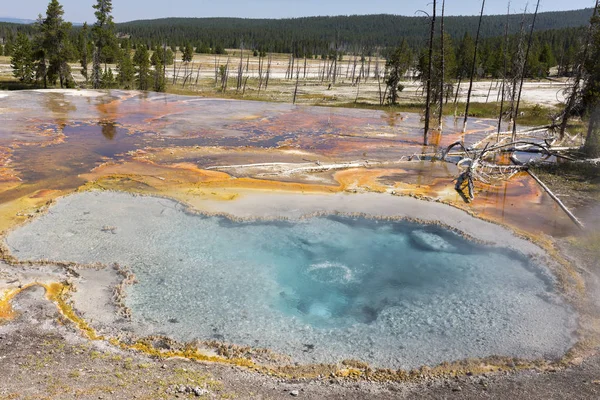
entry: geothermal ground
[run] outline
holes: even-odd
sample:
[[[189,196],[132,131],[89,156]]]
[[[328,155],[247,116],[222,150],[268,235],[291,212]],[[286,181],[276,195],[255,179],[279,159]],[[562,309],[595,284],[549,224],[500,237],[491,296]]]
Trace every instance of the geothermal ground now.
[[[471,146],[495,132],[495,121],[473,120],[463,135],[450,117],[443,134],[434,134],[430,146],[423,146],[418,114],[317,107],[114,91],[26,91],[0,96],[0,230],[4,234],[0,265],[0,355],[2,359],[0,397],[100,398],[163,397],[204,395],[209,397],[270,398],[300,395],[308,398],[489,396],[526,393],[531,398],[596,395],[598,321],[597,268],[592,246],[583,251],[576,245],[592,237],[597,219],[586,219],[592,232],[581,232],[533,179],[523,172],[506,181],[476,184],[476,200],[468,204],[454,189],[457,165],[414,155],[433,154],[458,139]],[[579,216],[593,215],[598,203],[586,201],[574,209]],[[27,378],[33,370],[39,378],[29,385]]]

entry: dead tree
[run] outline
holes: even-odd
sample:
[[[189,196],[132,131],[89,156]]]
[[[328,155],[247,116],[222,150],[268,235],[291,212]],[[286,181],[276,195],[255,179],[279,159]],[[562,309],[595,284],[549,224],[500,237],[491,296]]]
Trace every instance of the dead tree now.
[[[186,70],[184,76],[184,80],[182,86],[182,88],[185,88],[185,86],[189,79],[190,83],[194,70],[194,64],[192,61],[192,64],[188,72],[188,66],[186,62]]]
[[[463,126],[462,133],[466,132],[470,105],[470,100],[472,92],[474,76],[475,76],[477,64],[477,57],[479,41],[481,27],[483,14],[485,5],[485,0],[482,0],[482,6],[478,24],[478,28],[475,41],[473,62],[472,64],[469,88],[468,90],[467,97]]]
[[[346,75],[345,73],[345,78],[348,79],[349,75],[350,68],[351,62],[349,57],[348,59],[347,64]]]
[[[293,54],[291,54],[288,60],[288,66],[286,70],[286,74],[285,78],[286,80],[289,79],[290,74],[290,70],[292,67]]]
[[[492,88],[493,88],[494,83],[496,83],[496,82],[493,78],[490,83],[490,84],[486,98],[486,103],[488,103]]]
[[[296,102],[297,95],[299,82],[300,68],[299,63],[297,63],[296,77],[296,81],[295,86],[293,97],[293,104],[297,103]]]
[[[166,79],[166,63],[167,65],[166,58],[166,52],[167,48],[166,46],[166,42],[163,42],[163,77],[162,77],[166,87],[166,85],[167,80]]]
[[[215,53],[214,62],[214,70],[215,88],[216,88],[218,83],[219,71],[219,61],[217,60],[217,56]]]
[[[221,91],[224,92],[226,91],[229,77],[229,71],[230,57],[228,57],[226,65],[220,73],[221,73]]]
[[[306,79],[307,75],[307,61],[306,52],[304,55],[304,64],[303,79]]]
[[[261,88],[263,83],[263,70],[264,62],[264,58],[259,52],[258,76],[259,74],[258,87],[258,94],[260,95]]]
[[[243,45],[241,45],[240,48],[240,61],[238,67],[237,77],[236,84],[236,92],[238,92],[242,89],[243,83],[243,70],[244,66],[243,53]]]
[[[520,80],[518,95],[515,108],[513,111],[513,140],[515,140],[517,132],[517,120],[521,97],[524,81],[525,73],[527,65],[529,55],[532,43],[534,29],[538,11],[539,9],[540,0],[537,0],[535,12],[534,13],[529,36],[522,70],[523,70]]]
[[[333,65],[334,65],[332,84],[334,85],[336,84],[338,71],[337,72],[338,67],[339,49],[339,32],[340,31],[336,30],[335,45],[335,49]]]
[[[436,11],[436,0],[433,0],[433,11],[431,21],[429,47],[428,74],[426,87],[427,85],[426,105],[425,118],[424,137],[423,141],[424,145],[428,145],[428,134],[430,122],[431,104],[431,88],[433,68],[433,47],[435,27]]]
[[[199,64],[196,76],[195,84],[197,87],[199,79],[200,75],[201,67],[201,63],[199,63]]]
[[[445,0],[442,0],[442,6],[440,27],[441,45],[440,53],[441,61],[440,91],[439,96],[439,110],[438,123],[440,134],[443,130],[443,119],[444,97],[445,73],[445,61],[444,24]]]
[[[383,106],[384,98],[381,88],[381,78],[379,74],[377,74],[376,77],[378,82],[379,98],[379,104]]]
[[[268,59],[266,75],[265,80],[265,92],[268,88],[268,85],[270,76],[272,61],[272,55],[270,52],[268,55]]]
[[[356,71],[357,65],[357,58],[356,51],[353,57],[353,64],[351,80],[353,83],[355,80]]]
[[[177,50],[175,47],[174,51],[173,66],[173,85],[175,85],[176,81],[176,66],[177,54]],[[165,54],[166,56],[166,51]],[[166,57],[165,58],[166,60]]]
[[[507,73],[508,60],[509,38],[509,32],[510,10],[510,0],[507,7],[507,15],[505,25],[504,40],[503,63],[503,75],[501,91],[500,109],[498,121],[498,126],[497,130],[498,134],[497,140],[499,141],[499,135],[501,131],[502,121],[504,109],[505,94]]]
[[[512,126],[514,123],[514,113],[517,94],[518,83],[520,78],[524,72],[524,51],[523,47],[525,23],[526,21],[527,5],[522,17],[517,43],[517,52],[513,62],[513,70],[511,83],[510,98],[510,120],[509,127],[512,131]]]

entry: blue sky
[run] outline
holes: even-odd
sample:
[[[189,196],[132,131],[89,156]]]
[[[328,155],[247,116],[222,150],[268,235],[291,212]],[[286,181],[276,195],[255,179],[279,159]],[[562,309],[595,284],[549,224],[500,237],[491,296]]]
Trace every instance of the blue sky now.
[[[273,18],[326,15],[373,14],[386,13],[390,14],[413,15],[418,9],[429,9],[432,0],[262,0],[134,0],[113,0],[115,21],[122,22],[137,19],[144,19],[176,16],[183,17],[228,17]],[[39,13],[44,13],[49,0],[21,0],[14,1],[2,0],[3,4],[0,8],[0,16],[35,19]],[[59,0],[64,7],[66,19],[73,22],[94,21],[92,6],[95,0]],[[540,11],[548,11],[578,9],[592,7],[595,0],[541,0]],[[448,15],[478,15],[481,4],[480,0],[447,0],[446,9]],[[486,14],[504,14],[506,10],[506,1],[487,0]],[[525,8],[526,0],[512,0],[511,10],[520,12]],[[534,0],[530,0],[530,8],[535,7]]]

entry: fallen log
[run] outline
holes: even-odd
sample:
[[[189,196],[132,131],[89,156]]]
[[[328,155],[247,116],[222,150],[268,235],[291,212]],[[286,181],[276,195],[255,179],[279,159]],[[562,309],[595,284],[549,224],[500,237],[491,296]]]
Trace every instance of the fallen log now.
[[[546,192],[559,206],[576,225],[581,229],[585,229],[584,224],[580,221],[578,219],[566,206],[538,177],[529,169],[527,169],[528,174],[543,188]],[[514,155],[511,156],[511,161],[517,165],[523,165],[523,163]]]

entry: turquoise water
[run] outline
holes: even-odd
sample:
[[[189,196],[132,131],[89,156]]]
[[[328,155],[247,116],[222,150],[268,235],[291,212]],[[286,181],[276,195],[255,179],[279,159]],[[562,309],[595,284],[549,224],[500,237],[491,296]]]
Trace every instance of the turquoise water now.
[[[128,289],[127,305],[132,309],[134,322],[141,334],[165,334],[180,340],[204,339],[269,348],[303,362],[336,362],[353,358],[384,367],[405,368],[451,360],[492,355],[528,357],[554,357],[566,351],[573,340],[573,313],[554,292],[553,280],[544,267],[515,251],[476,244],[438,226],[345,217],[322,217],[283,222],[235,222],[225,218],[190,215],[173,201],[114,193],[83,193],[60,200],[49,214],[12,233],[6,241],[19,258],[111,263],[116,262],[132,267],[139,283]],[[116,228],[107,233],[105,226]]]

